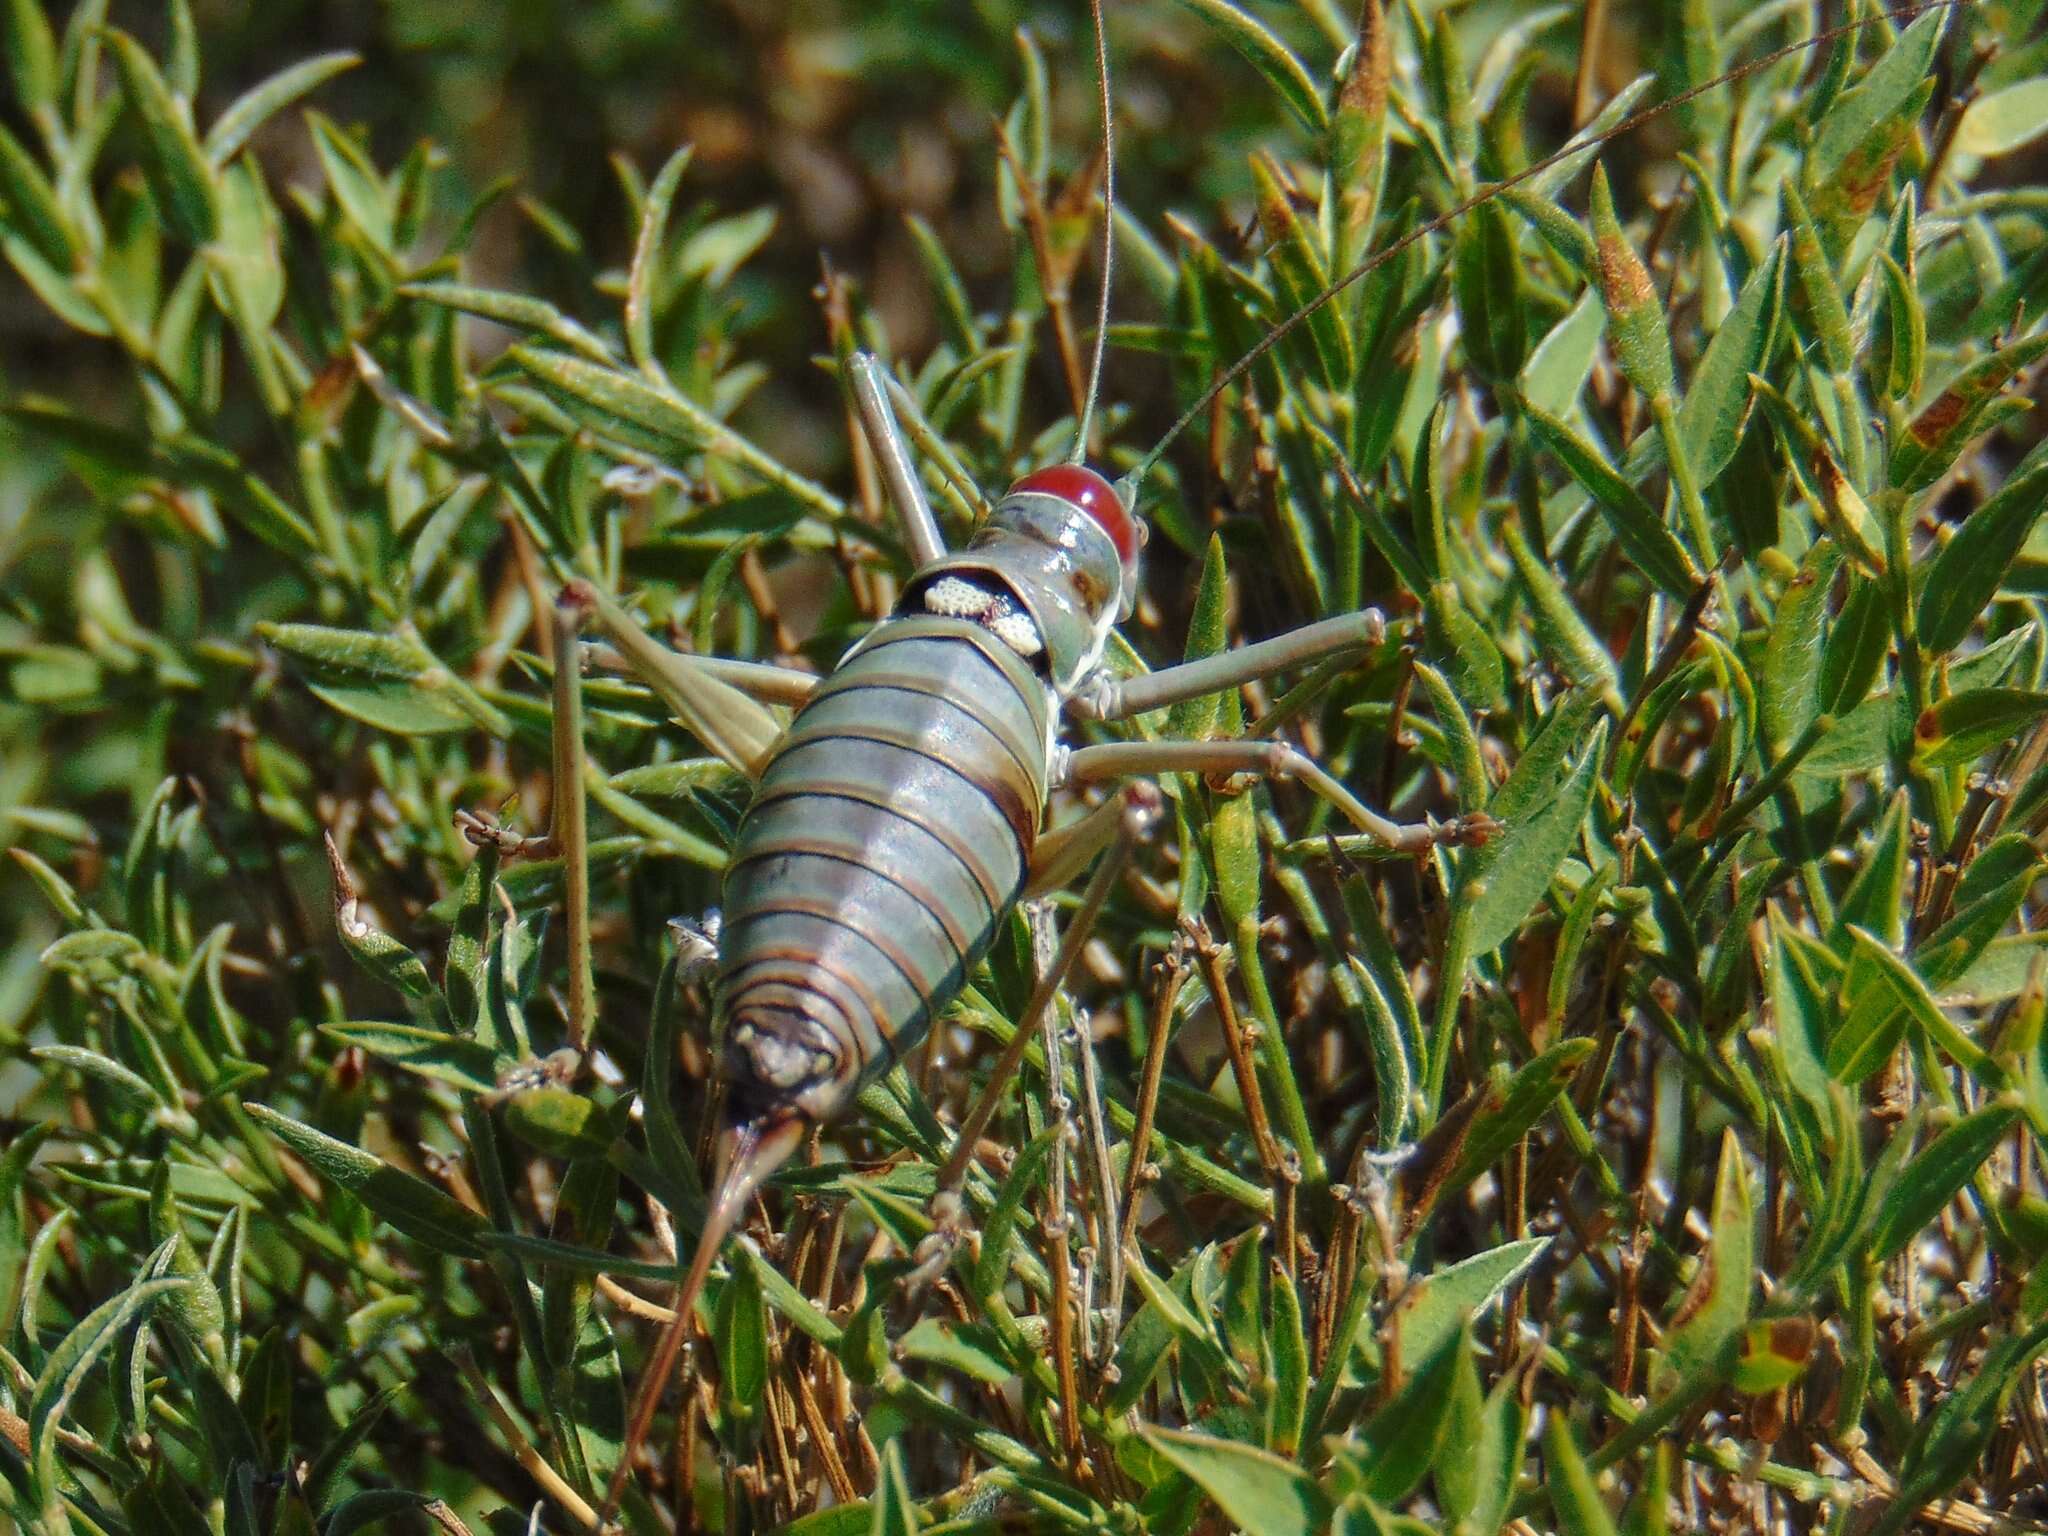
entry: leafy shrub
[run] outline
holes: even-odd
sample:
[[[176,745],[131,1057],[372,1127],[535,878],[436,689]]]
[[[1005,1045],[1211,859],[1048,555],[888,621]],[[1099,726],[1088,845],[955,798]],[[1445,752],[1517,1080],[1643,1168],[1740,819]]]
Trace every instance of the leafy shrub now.
[[[1112,17],[1119,79],[1152,113],[1124,161],[1106,458],[1122,466],[1283,316],[1373,250],[1394,254],[1277,343],[1143,482],[1151,585],[1117,661],[1127,671],[1377,603],[1394,621],[1384,645],[1274,688],[1176,707],[1177,734],[1285,730],[1357,791],[1408,816],[1492,815],[1492,842],[1387,861],[1297,786],[1170,781],[1170,825],[1114,891],[1060,1021],[1004,1103],[967,1189],[970,1235],[933,1286],[902,1284],[951,1135],[1028,995],[1042,921],[1026,913],[933,1040],[779,1180],[719,1269],[627,1526],[1310,1531],[1961,1527],[2042,1515],[2044,1008],[2033,902],[2048,804],[2042,449],[2027,396],[2048,343],[2042,197],[2011,157],[2047,123],[2038,3],[1934,8],[1800,48],[1801,9],[1668,5],[1661,39],[1607,16],[1605,55],[1655,50],[1661,76],[1619,91],[1563,160],[1575,51],[1606,15],[1495,11],[1268,15],[1196,0]],[[1017,97],[987,137],[947,100],[875,89],[860,100],[976,159],[973,207],[886,237],[920,266],[913,358],[844,277],[804,303],[814,247],[695,196],[687,153],[510,213],[475,158],[420,145],[395,160],[305,102],[347,88],[345,56],[307,59],[197,114],[203,34],[180,0],[152,51],[86,0],[60,29],[30,0],[7,0],[0,248],[9,266],[5,767],[0,829],[14,855],[0,953],[8,1144],[0,1159],[0,1508],[36,1532],[352,1531],[381,1520],[579,1528],[601,1501],[675,1263],[704,1212],[705,998],[678,974],[663,919],[711,907],[745,784],[677,731],[643,682],[599,665],[581,688],[588,828],[521,860],[470,848],[458,811],[548,825],[552,588],[577,576],[626,597],[678,646],[823,670],[885,610],[908,569],[816,351],[893,355],[947,531],[1073,437],[1097,220],[1080,31],[1050,57],[1004,8],[826,21],[779,37],[792,92],[819,60],[945,60]],[[568,70],[562,103],[647,84],[629,7],[599,5],[579,51],[502,45]],[[1632,106],[1691,93],[1641,132],[1594,151]],[[401,4],[393,36],[463,15]],[[461,120],[456,85],[406,119]],[[544,126],[553,75],[515,101]]]

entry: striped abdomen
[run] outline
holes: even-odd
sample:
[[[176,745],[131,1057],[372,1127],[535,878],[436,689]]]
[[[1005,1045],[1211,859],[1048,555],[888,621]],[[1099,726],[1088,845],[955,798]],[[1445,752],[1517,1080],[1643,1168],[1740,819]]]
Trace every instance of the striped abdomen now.
[[[718,994],[726,1041],[726,1075],[736,1095],[766,1109],[787,1097],[818,1120],[839,1112],[858,1086],[914,1044],[983,954],[1023,884],[1044,805],[1049,699],[1043,680],[988,630],[960,619],[921,617],[889,620],[817,689],[778,744],[740,827],[725,879]]]

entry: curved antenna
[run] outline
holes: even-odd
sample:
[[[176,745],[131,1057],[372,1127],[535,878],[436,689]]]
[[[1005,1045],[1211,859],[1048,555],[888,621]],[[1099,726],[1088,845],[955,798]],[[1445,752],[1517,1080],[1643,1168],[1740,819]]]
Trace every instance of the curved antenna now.
[[[1068,462],[1079,463],[1084,460],[1100,385],[1109,322],[1114,241],[1114,192],[1115,160],[1112,95],[1104,8],[1105,0],[1090,0],[1095,43],[1104,157],[1102,245],[1100,257],[1100,280],[1095,331],[1088,383]]]
[[[1864,16],[1771,51],[1710,80],[1631,114],[1606,132],[1584,142],[1571,141],[1516,174],[1477,189],[1441,215],[1416,228],[1351,269],[1279,323],[1217,379],[1172,425],[1157,443],[1118,483],[1128,501],[1167,449],[1185,429],[1206,412],[1216,399],[1287,335],[1360,280],[1419,241],[1438,233],[1479,205],[1538,176],[1568,158],[1595,149],[1712,90],[1740,80],[1783,59],[1841,38],[1877,21],[1904,22],[1932,10],[1968,8],[1975,0],[1927,0],[1892,12]]]

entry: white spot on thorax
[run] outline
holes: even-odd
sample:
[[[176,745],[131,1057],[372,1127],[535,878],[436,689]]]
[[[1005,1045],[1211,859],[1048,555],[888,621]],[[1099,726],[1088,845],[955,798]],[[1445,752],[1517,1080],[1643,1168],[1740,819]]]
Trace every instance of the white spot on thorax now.
[[[958,576],[945,576],[932,583],[923,593],[924,609],[932,614],[965,619],[982,625],[1022,658],[1034,658],[1043,651],[1043,641],[1032,618],[1010,597]]]

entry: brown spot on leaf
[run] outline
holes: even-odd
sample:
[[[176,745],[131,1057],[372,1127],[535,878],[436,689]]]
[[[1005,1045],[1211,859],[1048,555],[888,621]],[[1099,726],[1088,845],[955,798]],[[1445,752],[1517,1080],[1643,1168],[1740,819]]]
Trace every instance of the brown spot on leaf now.
[[[1957,389],[1948,389],[1923,411],[1911,424],[1909,432],[1914,441],[1924,448],[1935,446],[1953,429],[1969,407],[1970,401]]]
[[[1392,62],[1390,34],[1380,0],[1366,0],[1361,11],[1356,53],[1352,68],[1341,88],[1340,109],[1359,113],[1369,120],[1377,121],[1383,116],[1388,101]]]
[[[1645,266],[1625,239],[1614,235],[1605,235],[1597,241],[1597,255],[1603,296],[1610,309],[1616,311],[1635,311],[1657,302],[1655,290]]]

